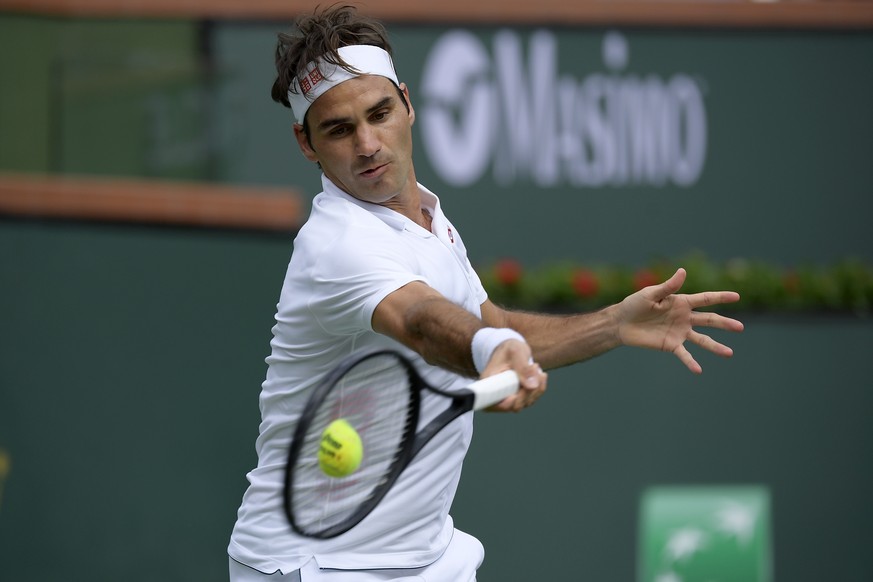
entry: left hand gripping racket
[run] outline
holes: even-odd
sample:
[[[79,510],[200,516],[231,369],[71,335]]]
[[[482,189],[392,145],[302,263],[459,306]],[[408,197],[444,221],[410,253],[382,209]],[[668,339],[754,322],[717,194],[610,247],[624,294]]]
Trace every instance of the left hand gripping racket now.
[[[490,407],[519,390],[518,374],[510,370],[472,383],[464,390],[448,392],[429,386],[406,357],[395,351],[379,350],[352,354],[331,371],[314,390],[295,429],[286,469],[284,499],[286,513],[293,529],[303,536],[323,539],[335,537],[357,525],[377,506],[415,456],[439,431],[464,413]],[[324,431],[333,422],[340,419],[347,421],[361,437],[363,451],[361,465],[353,472],[343,477],[331,477],[321,469],[318,458]],[[420,412],[421,394],[425,389],[449,399],[448,407],[426,426],[417,432]]]

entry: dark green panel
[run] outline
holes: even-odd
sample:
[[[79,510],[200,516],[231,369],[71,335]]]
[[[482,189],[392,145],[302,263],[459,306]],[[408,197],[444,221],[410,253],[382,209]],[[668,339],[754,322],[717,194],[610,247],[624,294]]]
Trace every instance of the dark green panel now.
[[[209,178],[210,156],[208,122],[210,114],[207,72],[199,57],[199,25],[193,22],[167,21],[74,21],[64,22],[57,59],[55,91],[58,139],[56,169],[70,173],[114,174],[179,178]]]
[[[201,24],[192,21],[50,19],[1,15],[0,20],[0,57],[7,79],[0,90],[0,168],[12,170],[211,179],[215,157],[208,123],[212,115],[209,68],[201,58]]]
[[[51,122],[51,91],[54,81],[52,76],[59,24],[51,19],[28,18],[2,14],[0,18],[0,70],[5,78],[0,85],[0,170],[43,171],[49,170],[53,136]]]

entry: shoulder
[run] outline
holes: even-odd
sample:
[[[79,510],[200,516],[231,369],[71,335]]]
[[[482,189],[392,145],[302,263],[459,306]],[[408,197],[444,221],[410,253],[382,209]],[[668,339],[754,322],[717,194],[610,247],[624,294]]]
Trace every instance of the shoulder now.
[[[295,249],[301,244],[309,241],[320,248],[324,248],[332,241],[353,239],[365,231],[380,230],[381,221],[361,207],[343,198],[322,193],[314,198],[310,215],[305,223],[301,228],[295,241]]]
[[[414,254],[407,243],[403,223],[395,223],[343,198],[319,195],[313,202],[311,215],[294,240],[292,261],[296,259],[298,266],[308,266],[322,276],[359,273],[378,268],[388,270],[399,267],[410,268],[415,262]]]

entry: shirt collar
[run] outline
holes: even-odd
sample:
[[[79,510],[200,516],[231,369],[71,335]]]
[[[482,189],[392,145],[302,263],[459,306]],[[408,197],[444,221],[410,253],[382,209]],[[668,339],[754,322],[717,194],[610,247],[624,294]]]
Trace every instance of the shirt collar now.
[[[345,192],[332,182],[326,175],[322,174],[322,185],[325,194],[342,198],[374,215],[391,227],[397,230],[403,230],[408,228],[412,230],[417,229],[424,231],[419,225],[405,216],[393,210],[380,205],[363,201]],[[428,210],[435,219],[441,213],[438,197],[419,183],[417,183],[422,199],[422,206]]]

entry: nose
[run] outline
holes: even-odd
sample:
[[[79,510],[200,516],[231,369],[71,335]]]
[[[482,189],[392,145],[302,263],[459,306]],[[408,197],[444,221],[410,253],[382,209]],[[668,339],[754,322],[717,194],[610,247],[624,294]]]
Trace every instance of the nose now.
[[[373,127],[368,124],[361,124],[357,129],[355,138],[356,154],[363,157],[371,157],[380,151],[381,147],[381,142],[379,138],[378,133]]]

